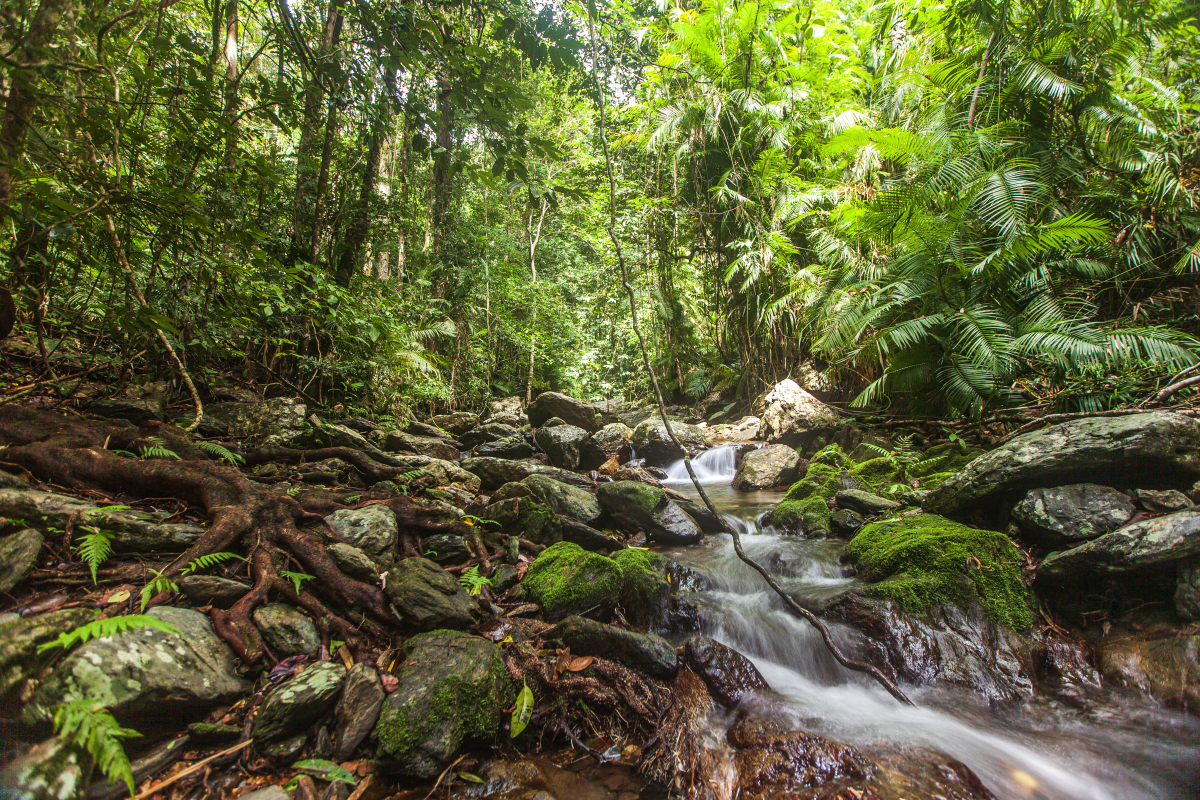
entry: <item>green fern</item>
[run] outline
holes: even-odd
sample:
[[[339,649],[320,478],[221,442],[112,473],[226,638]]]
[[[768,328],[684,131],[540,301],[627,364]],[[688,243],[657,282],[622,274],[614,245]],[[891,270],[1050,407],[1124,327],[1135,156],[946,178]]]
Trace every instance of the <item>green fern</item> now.
[[[80,526],[80,530],[85,531],[80,540],[79,544],[74,548],[89,568],[94,586],[97,582],[98,577],[97,573],[98,567],[110,557],[113,551],[112,542],[115,537],[116,533],[89,526]]]
[[[298,485],[290,487],[286,490],[287,497],[296,497],[305,487],[301,485]]]
[[[67,632],[61,633],[55,640],[39,645],[38,653],[54,648],[69,649],[77,644],[83,643],[93,639],[108,637],[135,630],[149,628],[172,634],[179,634],[178,630],[175,626],[151,616],[141,614],[120,616],[104,619],[98,619]]]
[[[397,480],[403,481],[407,483],[429,474],[431,473],[427,470],[422,468],[405,472],[397,476]]]
[[[246,460],[242,456],[231,451],[225,447],[217,443],[211,442],[198,442],[194,445],[199,449],[213,455],[217,456],[218,460],[223,460],[232,465],[244,464]]]
[[[179,586],[165,576],[162,572],[152,569],[149,570],[155,575],[143,588],[141,592],[141,605],[140,610],[144,612],[150,599],[160,593],[169,591],[175,593],[179,591]]]
[[[205,569],[230,560],[237,560],[246,561],[246,558],[235,553],[222,551],[203,555],[189,562],[186,566],[182,568],[180,574],[184,576],[191,574],[199,570]]]
[[[315,576],[304,573],[282,570],[279,573],[281,577],[289,580],[293,583],[296,593],[300,594],[302,583],[307,580],[315,579]]]
[[[130,762],[120,740],[142,736],[137,731],[121,727],[107,709],[96,705],[95,701],[85,699],[58,705],[53,708],[54,733],[70,748],[89,755],[96,766],[106,778],[113,782],[124,783],[132,797],[135,793],[135,784]]]
[[[479,570],[478,566],[472,566],[459,577],[459,584],[468,589],[469,594],[474,595],[479,595],[483,586],[488,586],[492,585],[492,581],[488,578],[479,575]]]

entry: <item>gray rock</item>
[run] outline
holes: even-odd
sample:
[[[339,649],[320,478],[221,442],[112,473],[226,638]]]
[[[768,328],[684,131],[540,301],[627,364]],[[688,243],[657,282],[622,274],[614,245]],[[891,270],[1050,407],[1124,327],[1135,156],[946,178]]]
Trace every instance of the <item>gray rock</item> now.
[[[1050,554],[1038,567],[1038,580],[1054,584],[1069,580],[1090,577],[1110,577],[1189,560],[1200,555],[1200,509],[1191,509],[1137,522],[1068,550]]]
[[[516,427],[520,426],[528,421],[521,405],[521,398],[515,396],[495,399],[490,402],[486,416],[488,422],[498,422]]]
[[[926,501],[925,509],[944,515],[979,506],[1013,502],[1030,489],[1089,481],[1105,485],[1190,486],[1200,474],[1200,421],[1171,412],[1151,412],[1123,416],[1082,418],[1018,436],[974,460],[934,489]]]
[[[35,565],[44,539],[37,530],[30,528],[11,534],[0,539],[0,592],[8,592],[27,576]]]
[[[437,631],[415,637],[404,644],[397,688],[386,699],[376,727],[380,755],[393,759],[403,774],[426,779],[436,778],[454,758],[463,744],[472,741],[490,741],[498,732],[501,711],[515,702],[516,693],[499,648],[486,639],[450,631]]]
[[[597,497],[602,507],[619,527],[629,533],[643,532],[652,540],[662,544],[697,544],[702,537],[701,529],[694,519],[685,512],[673,501],[669,500],[662,489],[632,481],[616,481],[599,487]]]
[[[1180,616],[1191,621],[1200,621],[1200,560],[1180,563],[1177,568],[1177,579],[1174,600],[1175,607]]]
[[[669,495],[671,500],[675,503],[696,522],[704,533],[721,533],[725,532],[723,524],[706,506],[688,499],[684,499],[677,495]]]
[[[269,742],[260,742],[256,748],[268,761],[279,767],[295,762],[303,750],[308,739],[307,734],[301,733],[279,741]]]
[[[303,429],[307,415],[307,406],[296,398],[275,398],[255,403],[220,403],[205,408],[205,415],[227,423],[229,434],[237,438],[264,437],[273,435],[290,436]]]
[[[464,537],[453,534],[436,534],[422,539],[423,553],[424,557],[434,561],[439,564],[455,564],[463,562],[471,558],[472,554],[468,551]]]
[[[837,427],[841,422],[835,411],[818,400],[792,380],[788,379],[777,384],[765,396],[762,402],[763,409],[760,415],[759,437],[771,441],[782,441],[793,446],[811,438],[821,431]]]
[[[1052,488],[1030,490],[1012,511],[1013,517],[1020,525],[1022,532],[1051,543],[1092,539],[1121,527],[1133,517],[1135,508],[1128,495],[1111,488],[1087,483]]]
[[[697,636],[687,640],[684,647],[683,663],[703,680],[715,700],[729,711],[735,708],[746,695],[768,690],[769,686],[757,669],[745,656],[709,637]]]
[[[253,621],[262,634],[267,645],[275,655],[281,658],[297,655],[317,656],[320,647],[321,639],[314,623],[305,615],[290,605],[275,603],[258,607],[253,613]]]
[[[866,516],[873,516],[887,513],[901,508],[901,504],[862,490],[853,488],[839,490],[835,496],[838,506]]]
[[[92,620],[94,616],[93,610],[82,608],[71,608],[53,611],[30,617],[18,617],[0,625],[0,696],[8,695],[27,681],[36,678],[42,665],[54,659],[54,653],[37,654],[38,646],[57,638],[59,634],[72,630]]]
[[[306,665],[303,670],[272,689],[266,696],[260,706],[251,730],[251,738],[263,742],[278,742],[304,731],[327,714],[333,707],[343,686],[347,671],[341,663],[329,662],[317,662]]]
[[[594,656],[617,662],[656,678],[667,680],[674,678],[678,671],[677,657],[674,648],[662,637],[652,634],[637,633],[583,617],[571,616],[558,623],[553,629],[542,634],[543,639],[558,639],[569,647],[574,656]]]
[[[131,761],[130,768],[136,785],[178,761],[183,755],[189,743],[189,736],[182,736],[159,744],[146,753]],[[124,784],[106,780],[97,780],[89,787],[87,795],[88,800],[115,800],[123,795],[128,795],[128,787]]]
[[[497,594],[503,593],[519,582],[519,574],[516,567],[510,564],[502,564],[496,568],[491,578],[493,591]]]
[[[164,417],[164,405],[162,399],[113,399],[92,402],[87,409],[92,413],[102,417],[126,420],[138,424],[151,420],[163,421]]]
[[[479,445],[473,449],[473,455],[477,457],[484,457],[511,460],[526,459],[531,457],[534,452],[532,445],[520,436],[499,439]]]
[[[89,641],[66,655],[36,694],[33,705],[43,710],[57,704],[86,698],[110,710],[120,721],[150,724],[168,721],[172,727],[204,713],[209,707],[230,702],[249,691],[250,685],[235,672],[237,660],[229,646],[217,636],[207,616],[195,610],[163,606],[151,609],[148,614],[179,629],[177,634],[142,627],[111,637]]]
[[[647,463],[652,466],[666,466],[683,457],[685,449],[689,456],[694,456],[710,444],[703,431],[695,426],[674,418],[670,419],[672,429],[683,445],[683,449],[676,445],[668,433],[661,417],[656,416],[638,424],[634,431],[631,443],[639,458],[645,458]]]
[[[18,798],[22,800],[74,800],[84,797],[92,767],[91,759],[80,755],[77,749],[66,747],[62,739],[55,737],[38,744],[22,755],[0,768],[0,789],[6,797]]]
[[[466,629],[474,624],[478,606],[457,580],[432,561],[424,558],[409,558],[400,562],[386,575],[385,591],[395,604],[406,625],[417,631],[428,631],[438,629]]]
[[[376,564],[380,571],[386,571],[396,562],[399,533],[395,514],[385,505],[371,505],[356,509],[345,509],[337,511],[325,518],[333,530],[345,543],[355,546]]]
[[[576,544],[589,551],[615,551],[625,547],[624,541],[569,517],[561,516],[559,520],[559,527],[561,534],[561,540]]]
[[[493,421],[482,424],[461,435],[459,439],[465,447],[470,448],[489,442],[501,439],[516,437],[519,433],[517,427],[507,424]]]
[[[538,429],[535,436],[536,443],[546,454],[552,466],[567,470],[576,470],[579,466],[581,453],[584,442],[588,440],[588,432],[582,428],[565,424],[553,427],[545,426]]]
[[[373,560],[359,548],[345,543],[335,543],[328,545],[325,549],[330,558],[339,569],[348,576],[369,584],[377,584],[380,570]]]
[[[379,717],[385,693],[375,667],[360,663],[350,669],[342,693],[335,710],[337,740],[332,757],[334,761],[345,762],[374,728]]]
[[[746,453],[733,480],[733,487],[740,490],[755,490],[786,486],[796,481],[801,461],[799,454],[792,448],[784,445],[768,444],[763,447]]]
[[[519,482],[533,474],[543,474],[565,483],[586,488],[593,488],[597,484],[588,477],[532,461],[512,461],[499,458],[476,457],[463,460],[460,464],[463,469],[477,476],[482,489],[486,491],[494,490],[507,483]]]
[[[585,469],[596,469],[609,460],[615,460],[620,464],[632,458],[632,447],[630,441],[633,435],[633,430],[622,423],[616,422],[604,426],[592,434],[584,443],[581,456],[581,467]]]
[[[843,538],[851,538],[862,527],[865,522],[864,518],[858,513],[848,509],[839,508],[830,511],[830,528],[833,535]]]
[[[1193,503],[1184,493],[1176,490],[1161,490],[1137,489],[1136,495],[1143,508],[1150,513],[1169,513],[1193,507]]]
[[[407,451],[444,460],[452,461],[458,458],[460,450],[452,440],[440,437],[424,436],[397,431],[389,431],[380,439],[380,446],[384,451],[391,452]]]
[[[291,800],[291,795],[281,787],[277,785],[272,785],[248,793],[241,796],[238,800]]]
[[[404,432],[416,435],[447,439],[453,439],[452,435],[446,431],[434,425],[423,423],[415,420],[408,423],[404,430]]]
[[[177,583],[185,597],[197,605],[210,604],[219,608],[228,608],[248,593],[251,587],[238,581],[217,576],[203,575],[189,575],[180,578]]]
[[[433,424],[455,436],[460,436],[478,425],[479,421],[478,415],[468,412],[454,412],[449,414],[436,415],[432,418]]]
[[[540,428],[550,419],[556,417],[560,418],[570,425],[581,428],[588,432],[594,432],[602,426],[594,407],[561,393],[553,392],[544,392],[535,399],[526,410],[529,422],[535,428]]]
[[[527,487],[532,495],[538,502],[563,516],[570,517],[587,525],[592,525],[600,518],[602,511],[599,502],[594,495],[581,488],[563,483],[545,475],[534,474],[522,480],[521,484]]]

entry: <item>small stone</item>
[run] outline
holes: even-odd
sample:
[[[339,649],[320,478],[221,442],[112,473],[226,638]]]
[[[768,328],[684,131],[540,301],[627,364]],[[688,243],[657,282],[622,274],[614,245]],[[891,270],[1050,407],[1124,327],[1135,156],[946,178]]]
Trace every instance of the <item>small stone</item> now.
[[[1182,492],[1174,490],[1154,490],[1138,489],[1136,494],[1143,508],[1150,513],[1171,513],[1193,507],[1192,501]]]
[[[844,489],[837,492],[835,496],[839,507],[851,510],[867,516],[874,516],[890,512],[900,508],[901,504],[859,489]]]
[[[835,535],[842,538],[851,538],[862,527],[865,522],[864,518],[855,511],[840,508],[830,511],[830,528]]]
[[[423,556],[440,564],[454,564],[461,563],[472,557],[466,546],[464,537],[453,534],[436,534],[422,539]]]
[[[342,762],[349,758],[376,725],[385,695],[379,676],[374,667],[361,663],[355,665],[348,673],[343,692],[335,710],[337,742],[333,750],[333,761]]]
[[[663,638],[654,634],[637,633],[583,617],[573,616],[565,619],[551,630],[541,635],[545,640],[559,639],[570,648],[573,654],[579,656],[594,656],[617,662],[656,678],[667,680],[674,678],[678,671],[678,662],[674,648]]]
[[[318,662],[309,665],[301,672],[272,689],[260,706],[251,731],[251,738],[264,741],[277,741],[304,730],[321,718],[331,709],[341,691],[347,671],[343,664],[331,662]]]
[[[346,575],[357,580],[370,584],[378,584],[378,569],[373,561],[360,549],[352,545],[341,543],[334,543],[326,547],[326,552],[337,567]]]
[[[320,800],[348,800],[351,789],[347,784],[339,781],[334,781],[325,788],[320,797]]]
[[[436,415],[432,418],[434,425],[451,434],[457,436],[463,434],[477,426],[479,421],[478,415],[468,412],[455,412],[450,414]]]
[[[261,745],[258,749],[268,760],[278,765],[289,764],[296,760],[303,750],[307,741],[307,736],[304,732],[277,742],[272,742]]]
[[[36,529],[28,528],[0,539],[0,592],[8,592],[27,576],[35,565],[44,539]]]
[[[1088,483],[1050,488],[1041,488],[1029,491],[1013,510],[1013,518],[1020,524],[1019,531],[1024,537],[1041,539],[1052,545],[1065,541],[1072,542],[1095,538],[1121,527],[1133,517],[1135,508],[1129,496],[1115,489]]]
[[[334,747],[327,725],[321,725],[317,732],[312,751],[312,757],[316,759],[323,759],[328,760],[333,755]],[[317,794],[313,793],[312,798],[315,800]]]
[[[397,557],[396,551],[399,533],[395,514],[384,505],[371,505],[356,509],[344,509],[336,512],[325,518],[336,534],[346,543],[358,548],[376,564],[381,572],[390,569]]]
[[[280,658],[296,655],[316,656],[320,648],[321,640],[315,625],[308,617],[296,609],[286,604],[266,604],[254,610],[253,619],[262,634],[267,645]]]
[[[519,580],[517,568],[509,564],[503,564],[496,568],[491,578],[493,592],[498,593],[503,593],[516,584]]]
[[[688,640],[685,644],[683,661],[686,666],[703,680],[715,700],[727,709],[735,708],[745,695],[770,689],[768,684],[751,662],[743,655],[709,637],[696,636]]]
[[[291,800],[289,793],[277,785],[272,785],[243,795],[237,800]]]
[[[180,578],[177,582],[181,591],[190,601],[199,605],[210,604],[218,608],[229,608],[251,590],[249,586],[237,581],[217,576],[203,575],[189,575]]]

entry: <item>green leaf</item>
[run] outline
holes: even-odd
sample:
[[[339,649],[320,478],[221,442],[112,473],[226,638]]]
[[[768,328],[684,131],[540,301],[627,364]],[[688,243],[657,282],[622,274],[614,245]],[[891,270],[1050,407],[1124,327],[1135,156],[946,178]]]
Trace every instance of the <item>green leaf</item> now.
[[[352,786],[356,784],[354,776],[347,770],[335,762],[323,759],[310,759],[294,762],[292,768],[329,782],[342,782]]]
[[[522,690],[519,694],[512,715],[510,725],[510,738],[516,738],[524,731],[530,720],[534,709],[535,700],[532,692],[525,681]]]
[[[301,590],[301,585],[303,581],[315,579],[315,576],[309,574],[291,571],[281,570],[279,574],[286,579],[290,580],[294,585],[296,593],[299,594]]]
[[[68,649],[76,644],[83,643],[93,639],[117,635],[126,632],[143,628],[149,628],[172,634],[178,634],[179,630],[169,623],[147,615],[127,615],[95,620],[71,631],[62,633],[53,641],[40,645],[38,649],[39,653],[54,648]]]

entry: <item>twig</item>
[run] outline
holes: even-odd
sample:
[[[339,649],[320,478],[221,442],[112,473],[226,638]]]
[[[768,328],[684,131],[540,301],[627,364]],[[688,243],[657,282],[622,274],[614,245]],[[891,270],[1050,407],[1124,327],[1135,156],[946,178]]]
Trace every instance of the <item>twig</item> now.
[[[154,785],[135,796],[134,800],[142,800],[160,792],[168,786],[199,771],[208,764],[220,758],[240,751],[252,745],[254,740],[247,740],[215,754],[199,762],[162,782]]]
[[[731,537],[738,558],[759,573],[793,613],[803,618],[818,630],[827,649],[842,666],[871,676],[899,701],[908,705],[913,705],[903,692],[886,676],[872,665],[853,660],[843,654],[833,639],[828,627],[811,612],[801,606],[774,580],[766,569],[748,557],[742,548],[739,534],[729,525],[718,511],[700,483],[692,466],[690,457],[677,436],[667,416],[663,395],[649,358],[645,340],[637,321],[635,293],[628,279],[628,270],[615,229],[616,201],[615,182],[605,130],[605,107],[604,94],[598,78],[596,41],[593,18],[589,8],[588,23],[592,57],[592,76],[598,96],[600,137],[605,158],[609,192],[609,219],[608,230],[621,270],[623,285],[628,295],[631,313],[631,325],[638,339],[645,367],[654,388],[660,415],[669,436],[682,453],[686,469],[704,504]]]
[[[438,777],[429,793],[423,800],[426,800],[434,794],[444,778],[449,771],[464,759],[465,759],[468,754],[464,753],[447,767]]]
[[[1189,378],[1172,383],[1160,391],[1152,397],[1151,402],[1158,403],[1162,402],[1178,391],[1189,386],[1200,384],[1200,376],[1194,376]]]

